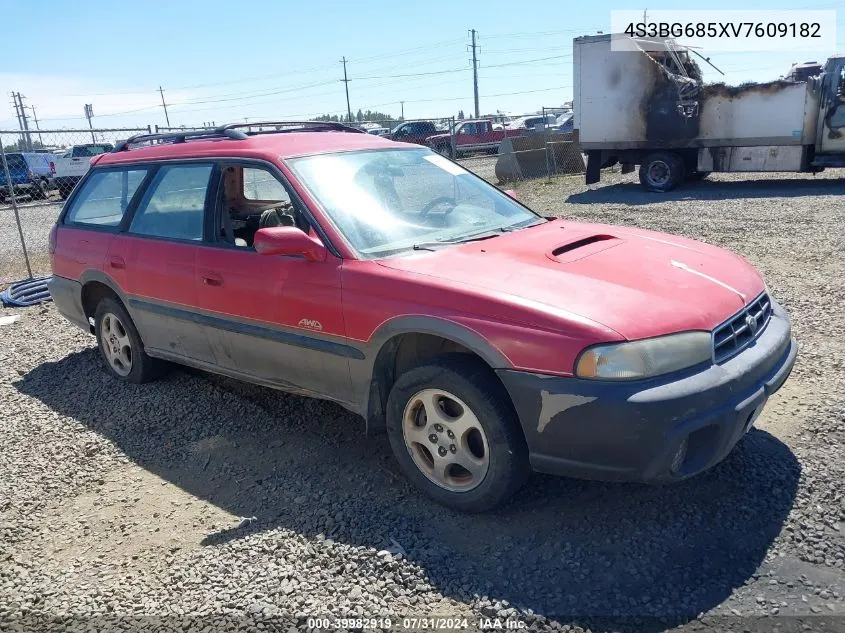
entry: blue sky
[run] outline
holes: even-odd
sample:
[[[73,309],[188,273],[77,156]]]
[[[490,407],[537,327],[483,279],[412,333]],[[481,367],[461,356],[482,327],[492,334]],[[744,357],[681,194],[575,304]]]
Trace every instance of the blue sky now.
[[[601,0],[584,3],[471,2],[431,0],[425,3],[319,2],[184,0],[126,2],[83,0],[49,3],[50,10],[35,20],[28,3],[3,0],[4,64],[0,71],[2,92],[20,91],[36,108],[42,129],[84,127],[83,104],[93,103],[96,127],[166,123],[157,86],[163,86],[172,125],[185,125],[253,119],[308,118],[321,113],[346,112],[340,58],[347,56],[351,109],[376,109],[398,116],[403,99],[405,118],[445,116],[473,110],[472,83],[468,29],[478,30],[481,114],[497,111],[528,112],[567,101],[572,95],[572,37],[609,29],[610,9],[636,9],[640,7]],[[793,61],[822,60],[825,54],[789,53],[711,53],[710,57],[727,75],[723,78],[705,66],[705,79],[731,83],[770,80],[786,72]],[[845,53],[845,1],[811,0],[803,9],[837,9],[837,52]],[[709,2],[707,9],[793,9],[786,0],[769,0],[764,3]],[[18,128],[9,97],[0,112],[0,129]],[[676,8],[675,2],[648,2],[648,10]]]

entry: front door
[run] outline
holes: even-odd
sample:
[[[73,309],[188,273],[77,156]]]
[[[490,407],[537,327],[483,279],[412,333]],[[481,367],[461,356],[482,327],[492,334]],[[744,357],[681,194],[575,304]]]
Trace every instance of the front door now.
[[[241,163],[223,166],[220,191],[212,238],[198,248],[196,259],[196,292],[208,338],[211,343],[215,364],[232,374],[274,386],[300,390],[343,402],[350,401],[349,356],[356,351],[346,344],[341,303],[341,260],[330,255],[323,262],[311,262],[301,257],[259,255],[251,245],[253,232],[262,226],[293,225],[308,231],[307,221],[292,201],[285,185],[267,168]]]

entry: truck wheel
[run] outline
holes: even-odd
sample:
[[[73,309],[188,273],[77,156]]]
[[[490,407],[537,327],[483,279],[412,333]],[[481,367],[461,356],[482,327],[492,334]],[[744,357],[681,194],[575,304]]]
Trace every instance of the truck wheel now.
[[[41,179],[34,184],[30,194],[32,199],[42,200],[47,198],[48,194],[49,187],[48,183],[45,179]]]
[[[478,359],[455,354],[441,357],[403,373],[397,380],[389,395],[387,406],[387,431],[392,450],[406,476],[433,500],[454,509],[469,512],[481,512],[492,508],[510,496],[524,483],[530,472],[527,447],[511,404],[501,384],[489,368]]]
[[[435,151],[442,155],[447,157],[451,157],[451,149],[449,145],[441,143],[442,144],[438,144],[434,147]]]
[[[654,192],[667,192],[672,190],[683,180],[685,173],[684,163],[678,154],[670,152],[657,152],[647,156],[640,166],[639,174],[640,182],[646,190]]]
[[[141,338],[130,317],[121,303],[112,298],[106,297],[98,304],[95,315],[95,332],[100,352],[110,374],[119,380],[135,383],[143,383],[155,379],[159,373],[159,363],[146,354]]]

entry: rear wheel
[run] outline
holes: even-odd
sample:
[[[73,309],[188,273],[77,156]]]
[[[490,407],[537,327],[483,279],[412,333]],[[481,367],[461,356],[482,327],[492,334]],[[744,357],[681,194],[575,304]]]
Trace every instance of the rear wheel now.
[[[95,333],[101,355],[111,375],[121,380],[136,383],[148,382],[158,375],[157,361],[146,354],[140,337],[130,317],[121,303],[112,298],[108,297],[101,300],[97,307],[95,318]]]
[[[439,153],[444,156],[451,157],[451,149],[449,145],[444,143],[439,144],[435,145],[434,149]]]
[[[35,183],[31,192],[31,197],[34,199],[42,200],[48,197],[49,187],[47,180],[41,179]]]
[[[389,395],[387,410],[388,435],[394,454],[407,477],[427,495],[442,504],[461,511],[480,512],[492,508],[514,493],[524,482],[530,472],[525,441],[514,412],[501,384],[489,368],[477,359],[452,354],[405,372],[398,378]]]
[[[658,192],[667,192],[672,190],[683,180],[685,173],[684,163],[680,156],[672,152],[656,152],[647,156],[640,166],[639,177],[642,186],[649,191]]]

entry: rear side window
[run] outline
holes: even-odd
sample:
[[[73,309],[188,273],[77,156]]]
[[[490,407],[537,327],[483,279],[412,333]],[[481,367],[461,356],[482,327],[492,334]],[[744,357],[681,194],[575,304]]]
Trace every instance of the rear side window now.
[[[132,198],[149,170],[143,168],[95,171],[86,179],[77,195],[73,199],[65,218],[65,223],[83,224],[114,227],[119,225]]]
[[[26,170],[27,166],[25,161],[23,157],[19,154],[6,154],[6,161],[10,172],[15,171]],[[2,163],[0,163],[0,167],[2,167]]]
[[[72,149],[72,157],[91,157],[111,151],[111,145],[88,145],[84,146],[77,146]]]
[[[209,164],[165,166],[159,169],[142,199],[130,225],[129,232],[142,235],[185,240],[202,240],[206,196],[213,165]]]

